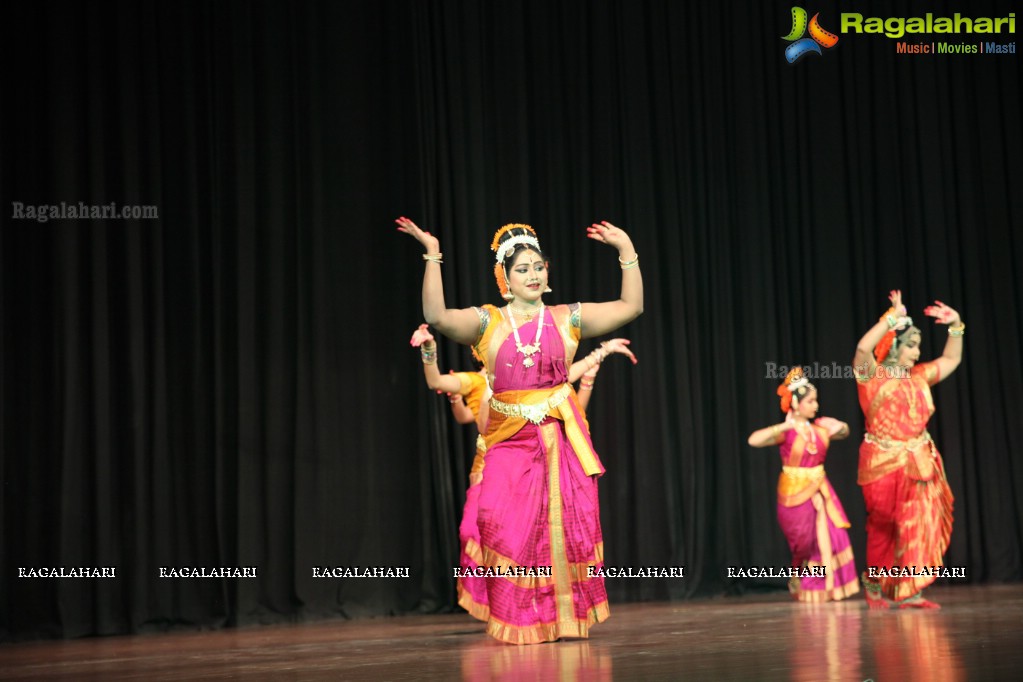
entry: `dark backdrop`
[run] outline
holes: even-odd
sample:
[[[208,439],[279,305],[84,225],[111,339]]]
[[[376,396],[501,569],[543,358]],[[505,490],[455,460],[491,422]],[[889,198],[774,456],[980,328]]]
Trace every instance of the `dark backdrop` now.
[[[684,580],[609,580],[613,603],[782,588],[779,582],[726,579],[729,564],[787,565],[787,548],[773,516],[777,453],[747,448],[748,432],[780,419],[768,363],[849,363],[859,337],[885,309],[887,289],[901,287],[915,317],[936,297],[958,308],[969,325],[963,365],[934,391],[938,412],[932,424],[956,498],[956,526],[946,563],[967,568],[968,582],[1019,580],[1022,571],[1023,467],[1012,455],[1011,430],[1021,424],[1023,275],[1020,73],[1017,55],[897,56],[894,40],[845,34],[836,48],[789,65],[783,58],[790,2],[393,2],[35,3],[30,10],[4,5],[0,49],[0,229],[2,314],[0,634],[9,638],[119,633],[186,625],[212,626],[337,615],[348,617],[453,608],[458,519],[472,437],[452,424],[445,401],[426,390],[408,337],[420,320],[421,250],[390,222],[404,214],[440,235],[449,305],[498,302],[487,244],[502,222],[531,222],[553,258],[551,301],[604,300],[618,294],[615,252],[585,239],[584,225],[605,218],[628,229],[642,258],[647,311],[619,334],[632,339],[639,366],[613,358],[600,374],[589,415],[595,441],[608,469],[601,489],[607,560],[610,565],[685,565]],[[853,436],[830,450],[829,474],[849,513],[858,564],[864,565],[863,503],[854,479],[862,423],[851,379],[817,379],[823,412],[850,422]],[[62,203],[156,205],[158,220],[13,220],[12,206]],[[1011,3],[856,3],[864,14],[1005,16]],[[159,566],[258,566],[256,580],[160,579]],[[19,579],[19,566],[117,566],[114,580]],[[313,579],[312,566],[409,566],[410,579]],[[925,357],[940,354],[945,329],[923,321]],[[835,32],[842,5],[824,1],[808,9]],[[466,350],[442,342],[442,366],[471,367]]]

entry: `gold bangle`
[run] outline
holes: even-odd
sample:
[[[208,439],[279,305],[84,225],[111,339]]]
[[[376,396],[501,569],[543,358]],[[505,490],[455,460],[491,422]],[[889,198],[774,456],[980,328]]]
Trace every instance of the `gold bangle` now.
[[[620,265],[621,269],[624,270],[630,269],[635,267],[638,265],[639,257],[637,253],[636,256],[631,260],[627,261],[623,261],[621,257],[618,258]]]
[[[772,427],[773,438],[777,438],[780,434],[780,429],[778,424],[774,424]]]
[[[443,253],[438,253],[436,254],[423,254],[422,257],[424,261],[433,262],[439,264],[443,263]]]
[[[580,382],[580,390],[592,390],[593,386],[592,382],[588,384],[584,383],[585,382]]]
[[[960,321],[960,325],[957,327],[948,326],[948,332],[949,336],[954,337],[961,337],[964,335],[966,326],[964,322]]]

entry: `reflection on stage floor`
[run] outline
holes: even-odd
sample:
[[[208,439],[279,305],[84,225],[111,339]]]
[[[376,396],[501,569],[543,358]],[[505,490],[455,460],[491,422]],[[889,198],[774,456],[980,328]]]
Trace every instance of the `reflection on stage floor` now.
[[[1023,585],[939,587],[927,593],[944,607],[936,611],[868,611],[861,596],[835,604],[800,604],[781,593],[680,602],[612,605],[612,619],[592,629],[590,639],[529,646],[503,645],[484,636],[483,626],[464,613],[315,623],[198,632],[7,644],[0,646],[0,680],[247,679],[300,680],[549,680],[940,680],[1017,679],[1023,668],[1023,648],[1018,637],[1023,621]]]

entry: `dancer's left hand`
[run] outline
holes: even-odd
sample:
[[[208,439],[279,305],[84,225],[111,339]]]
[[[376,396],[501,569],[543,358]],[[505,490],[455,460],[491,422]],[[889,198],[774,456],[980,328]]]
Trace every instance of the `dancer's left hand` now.
[[[833,437],[842,431],[846,424],[835,418],[823,416],[816,419],[814,423],[828,431],[829,437]]]
[[[587,236],[592,239],[609,245],[617,249],[619,253],[630,257],[634,251],[631,240],[625,231],[617,227],[606,221],[601,221],[598,223],[594,223],[587,228]]]
[[[423,344],[432,345],[435,340],[433,336],[428,329],[428,325],[424,323],[419,326],[412,336],[409,344],[414,347],[418,347]]]
[[[632,364],[637,364],[638,360],[628,346],[631,342],[627,339],[621,338],[613,338],[601,344],[605,351],[609,354],[617,353],[625,355],[630,358]]]
[[[941,302],[936,300],[934,305],[929,306],[924,309],[924,314],[935,319],[935,323],[957,326],[961,323],[959,313],[947,305]]]

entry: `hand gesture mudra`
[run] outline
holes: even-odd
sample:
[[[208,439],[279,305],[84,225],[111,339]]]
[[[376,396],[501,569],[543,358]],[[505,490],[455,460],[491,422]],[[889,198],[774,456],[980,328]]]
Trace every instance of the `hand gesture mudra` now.
[[[605,351],[609,354],[617,353],[625,355],[631,360],[632,364],[637,364],[638,360],[628,346],[631,342],[627,339],[621,338],[613,338],[601,344]]]
[[[837,435],[843,428],[844,424],[835,418],[824,416],[816,419],[814,423],[819,426],[827,430],[829,437]]]
[[[423,230],[417,226],[414,222],[409,219],[404,217],[400,217],[394,221],[398,226],[397,230],[411,236],[422,244],[427,254],[434,254],[439,253],[439,240],[429,232]]]
[[[939,323],[949,325],[953,325],[958,324],[960,318],[958,312],[940,301],[936,300],[934,305],[929,306],[924,309],[924,314],[935,319],[935,323]]]
[[[606,221],[601,221],[598,223],[594,223],[587,228],[587,236],[592,239],[611,246],[617,249],[620,253],[627,249],[632,250],[632,244],[631,240],[625,231],[617,227]]]
[[[907,316],[907,310],[902,301],[902,295],[901,290],[893,290],[889,292],[889,301],[890,301],[896,317]]]
[[[421,345],[430,343],[436,341],[428,329],[428,325],[424,323],[419,326],[413,334],[410,341],[410,345],[414,347],[420,347]]]

